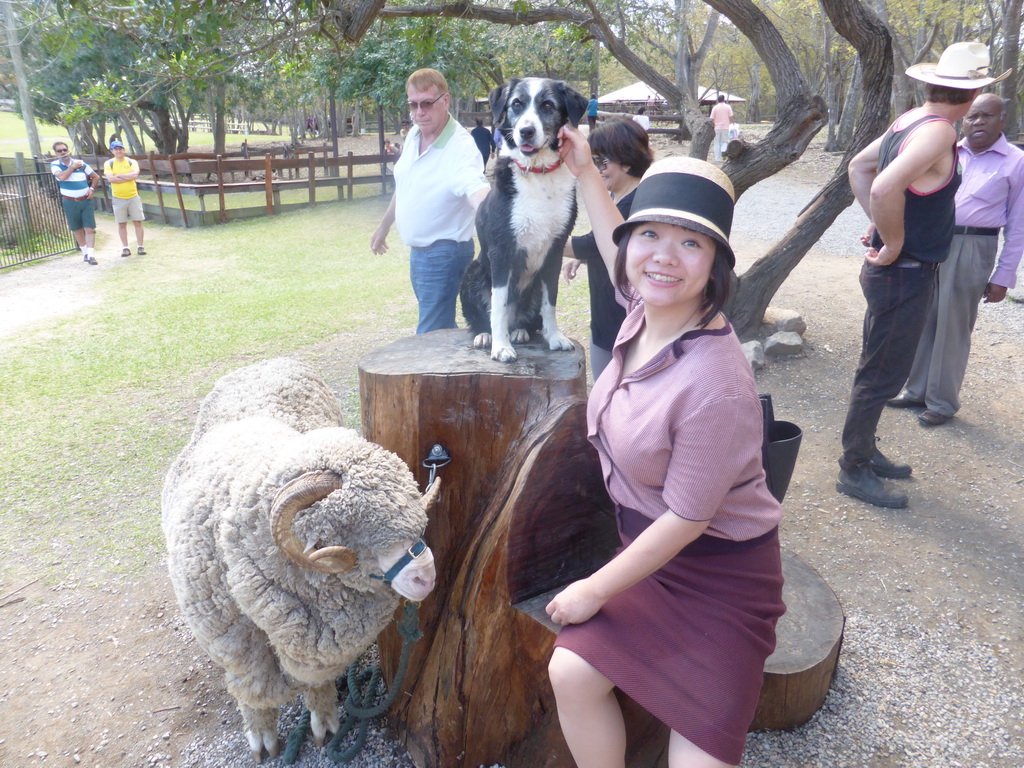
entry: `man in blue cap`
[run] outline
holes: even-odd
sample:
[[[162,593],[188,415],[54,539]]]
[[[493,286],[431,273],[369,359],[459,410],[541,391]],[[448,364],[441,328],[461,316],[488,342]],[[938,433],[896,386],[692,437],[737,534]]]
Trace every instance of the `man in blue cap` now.
[[[140,172],[138,163],[126,155],[123,143],[115,139],[109,146],[115,157],[104,163],[104,176],[111,187],[113,202],[113,213],[118,226],[119,235],[122,246],[121,256],[126,257],[133,254],[128,246],[127,224],[129,217],[133,221],[135,230],[138,256],[146,254],[143,244],[144,237],[143,224],[145,217],[142,202],[138,192],[136,181]]]

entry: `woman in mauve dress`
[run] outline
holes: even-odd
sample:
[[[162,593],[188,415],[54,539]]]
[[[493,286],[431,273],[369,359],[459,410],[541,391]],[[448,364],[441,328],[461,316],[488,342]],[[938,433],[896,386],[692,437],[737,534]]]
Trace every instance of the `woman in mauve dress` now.
[[[548,604],[547,612],[561,628],[549,667],[563,733],[579,768],[624,768],[626,742],[622,713],[613,692],[617,687],[670,727],[669,768],[738,766],[762,686],[764,662],[775,648],[775,622],[784,611],[778,533],[781,508],[767,488],[761,461],[762,413],[753,376],[732,327],[722,313],[735,258],[728,241],[734,202],[733,184],[716,166],[690,158],[670,158],[654,163],[643,176],[625,223],[607,194],[583,135],[569,126],[562,133],[562,156],[578,180],[601,253],[626,312],[607,370],[594,385],[588,405],[588,433],[599,454],[606,485],[614,502],[622,546],[613,559],[591,576],[571,584]]]

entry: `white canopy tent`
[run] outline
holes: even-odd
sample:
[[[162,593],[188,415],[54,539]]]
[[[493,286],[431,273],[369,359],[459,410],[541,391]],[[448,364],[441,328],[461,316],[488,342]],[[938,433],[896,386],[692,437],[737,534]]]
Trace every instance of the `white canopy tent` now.
[[[610,104],[618,102],[627,102],[639,104],[644,104],[654,101],[660,103],[666,101],[662,96],[643,82],[640,81],[598,97],[599,104]],[[698,86],[698,91],[701,103],[716,103],[719,92],[724,94],[727,102],[734,103],[741,103],[747,100],[733,94],[702,86]]]

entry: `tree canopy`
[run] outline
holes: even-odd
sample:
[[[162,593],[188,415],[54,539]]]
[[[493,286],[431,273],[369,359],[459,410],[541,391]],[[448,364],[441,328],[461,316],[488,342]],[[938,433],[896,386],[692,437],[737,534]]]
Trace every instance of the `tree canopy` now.
[[[706,158],[713,131],[697,100],[697,82],[748,95],[751,116],[772,115],[772,128],[762,140],[732,153],[724,166],[739,194],[798,159],[816,134],[829,124],[829,148],[846,151],[835,176],[773,250],[740,278],[730,317],[741,334],[751,332],[780,284],[852,197],[845,173],[847,158],[884,130],[892,112],[920,98],[913,83],[900,74],[910,63],[936,58],[943,47],[956,39],[982,39],[993,47],[995,57],[1018,59],[1021,0],[995,0],[986,6],[946,0],[874,0],[874,9],[859,0],[589,0],[408,3],[372,0],[131,0],[114,5],[92,0],[46,0],[30,4],[43,32],[32,36],[31,54],[39,65],[33,84],[40,113],[79,128],[89,141],[103,141],[89,132],[114,116],[127,130],[135,123],[165,153],[187,148],[189,118],[198,111],[221,112],[231,99],[264,109],[292,109],[313,92],[329,92],[342,99],[400,107],[406,74],[423,65],[444,70],[456,94],[482,94],[512,75],[541,74],[567,79],[585,91],[601,83],[602,49],[618,68],[662,94],[690,130],[690,154]],[[1003,95],[1017,97],[1016,77],[1003,84]]]

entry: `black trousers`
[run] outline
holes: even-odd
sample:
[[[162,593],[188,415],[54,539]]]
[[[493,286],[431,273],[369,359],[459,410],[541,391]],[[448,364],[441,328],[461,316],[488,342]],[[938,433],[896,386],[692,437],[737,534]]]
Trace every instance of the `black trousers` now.
[[[876,266],[864,261],[859,281],[867,303],[864,321],[861,356],[854,378],[849,407],[842,435],[843,456],[839,463],[845,468],[869,461],[873,452],[876,429],[887,400],[897,395],[907,380],[931,302],[938,265],[901,258],[894,265]]]

